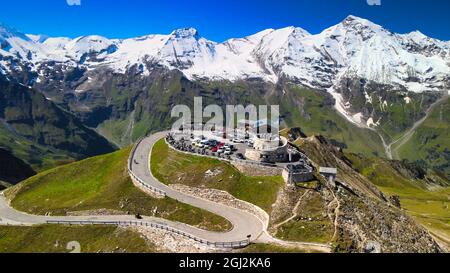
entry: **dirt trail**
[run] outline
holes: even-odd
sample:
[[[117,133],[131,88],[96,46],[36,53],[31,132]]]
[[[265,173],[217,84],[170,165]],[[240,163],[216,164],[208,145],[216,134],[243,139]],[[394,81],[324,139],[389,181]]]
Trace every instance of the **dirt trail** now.
[[[285,220],[280,223],[276,224],[274,227],[275,230],[278,230],[279,227],[289,222],[294,219],[298,216],[298,212],[297,212],[300,205],[303,199],[309,192],[309,190],[307,190],[299,199],[296,205],[295,206],[292,211],[292,216]]]
[[[339,200],[333,190],[331,190],[332,196],[333,194],[334,200],[329,204],[334,203],[338,204],[337,205],[334,211],[335,216],[334,223],[334,232],[331,242],[335,241],[338,235],[339,229],[339,218],[341,205]]]

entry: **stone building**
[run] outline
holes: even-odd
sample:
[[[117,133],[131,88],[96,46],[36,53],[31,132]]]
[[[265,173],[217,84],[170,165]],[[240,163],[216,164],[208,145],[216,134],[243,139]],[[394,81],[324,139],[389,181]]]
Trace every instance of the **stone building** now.
[[[337,168],[324,167],[320,167],[319,169],[319,173],[326,178],[331,187],[335,187],[336,185],[335,181],[337,176]]]
[[[267,162],[274,162],[272,163],[281,162],[288,162],[289,158],[288,147],[288,142],[286,138],[277,136],[261,136],[259,135],[254,138],[254,149],[246,149],[245,157],[250,160],[256,161]]]
[[[314,179],[313,169],[306,161],[302,160],[299,162],[300,163],[295,165],[291,164],[287,165],[284,169],[282,173],[282,176],[284,180],[287,184],[294,185],[297,183],[306,182],[310,181]]]

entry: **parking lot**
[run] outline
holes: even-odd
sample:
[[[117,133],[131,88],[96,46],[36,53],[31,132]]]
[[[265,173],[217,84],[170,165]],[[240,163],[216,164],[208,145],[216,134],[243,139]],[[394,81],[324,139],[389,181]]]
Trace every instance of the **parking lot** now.
[[[245,155],[246,149],[253,148],[252,142],[247,140],[241,139],[234,139],[234,142],[229,140],[223,140],[209,139],[203,136],[197,136],[191,135],[190,137],[184,136],[178,136],[168,135],[167,140],[171,146],[181,151],[188,152],[201,155],[210,156],[227,159],[229,160],[234,159],[246,160]]]
[[[305,155],[293,149],[288,150],[292,156],[292,161],[288,162],[280,162],[276,163],[270,162],[255,162],[246,158],[245,156],[247,149],[253,149],[253,141],[240,137],[236,137],[231,139],[225,139],[221,137],[223,135],[216,134],[209,132],[203,132],[204,134],[197,132],[192,133],[194,134],[168,134],[167,139],[168,143],[174,148],[181,151],[199,155],[210,156],[228,160],[244,160],[268,166],[272,166],[285,167],[290,164],[298,162],[302,159],[307,159]]]

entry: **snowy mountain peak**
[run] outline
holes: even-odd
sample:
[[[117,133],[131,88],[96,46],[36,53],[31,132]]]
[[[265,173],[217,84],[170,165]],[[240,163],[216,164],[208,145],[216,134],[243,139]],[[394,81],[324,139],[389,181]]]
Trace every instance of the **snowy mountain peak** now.
[[[49,38],[50,38],[49,36],[45,35],[39,35],[27,34],[25,35],[33,41],[33,42],[38,43],[43,43]]]
[[[0,23],[0,37],[1,37],[5,39],[12,38],[16,37],[25,40],[31,40],[26,35],[15,29],[4,24]]]
[[[357,16],[352,15],[348,15],[342,22],[342,24],[347,25],[363,25],[378,28],[382,28],[381,26],[374,23],[368,20]]]
[[[74,57],[76,59],[84,58],[85,54],[98,53],[111,53],[116,52],[117,48],[114,41],[108,39],[102,36],[95,35],[85,36],[77,38],[68,42],[63,48],[68,52],[70,56]]]
[[[56,62],[69,66],[83,66],[91,71],[99,66],[109,68],[117,73],[124,73],[130,68],[137,65],[144,76],[152,70],[151,65],[159,65],[179,70],[191,79],[235,80],[249,78],[259,78],[266,81],[276,82],[279,78],[287,78],[311,87],[325,89],[333,87],[343,79],[350,77],[356,77],[379,83],[404,87],[408,90],[418,92],[441,89],[446,84],[445,80],[450,73],[450,44],[428,37],[418,31],[407,34],[395,34],[368,20],[351,15],[341,22],[318,34],[312,35],[302,28],[292,26],[279,29],[267,29],[243,38],[231,39],[222,43],[217,43],[201,37],[195,28],[183,28],[175,30],[170,35],[152,35],[120,40],[115,40],[95,35],[76,38],[50,38],[39,35],[24,35],[10,28],[0,26],[0,56],[7,56],[10,61],[0,61],[3,71],[7,71],[21,60],[36,71],[47,62]]]
[[[192,38],[198,39],[199,38],[199,34],[197,30],[194,28],[181,28],[174,30],[171,34],[171,36],[177,39],[181,39]]]
[[[370,21],[369,20],[358,17],[351,15],[350,15],[341,22],[337,27],[341,26],[344,28],[348,31],[350,31],[354,32],[359,35],[364,35],[366,39],[367,38],[370,38],[372,34],[373,35],[380,32],[389,32],[381,26]]]
[[[410,38],[412,38],[416,40],[421,40],[430,38],[418,30],[414,30],[416,31],[413,31],[407,34]]]
[[[349,103],[337,90],[344,88],[349,81],[361,82],[391,86],[390,90],[400,90],[416,92],[433,91],[441,91],[450,85],[450,43],[431,38],[417,31],[406,34],[396,34],[368,20],[353,16],[349,16],[341,22],[313,36],[304,29],[292,26],[279,29],[267,29],[252,35],[242,38],[231,39],[222,43],[217,43],[201,37],[196,29],[192,28],[177,29],[168,35],[148,35],[140,37],[120,40],[94,35],[73,39],[61,37],[53,38],[40,35],[25,35],[11,28],[0,25],[0,73],[14,76],[33,71],[30,82],[38,82],[48,77],[62,78],[66,72],[77,66],[88,73],[99,68],[109,70],[114,73],[123,74],[132,70],[140,76],[148,76],[155,67],[163,67],[181,71],[189,80],[222,80],[235,81],[245,79],[255,79],[275,83],[281,78],[316,89],[328,90],[336,100],[336,108],[352,119]],[[357,123],[361,123],[362,113],[356,113],[358,118]],[[373,98],[366,94],[367,103],[371,103]]]

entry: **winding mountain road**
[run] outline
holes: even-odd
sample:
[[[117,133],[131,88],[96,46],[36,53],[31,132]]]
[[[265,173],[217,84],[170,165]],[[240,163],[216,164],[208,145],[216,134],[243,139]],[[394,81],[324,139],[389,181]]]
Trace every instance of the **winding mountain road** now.
[[[388,159],[400,159],[398,154],[398,150],[411,139],[414,135],[416,131],[428,118],[436,107],[447,100],[449,97],[448,93],[445,93],[442,97],[432,104],[430,106],[426,111],[424,117],[414,123],[413,126],[400,137],[394,141],[388,144],[385,141],[383,137],[379,134],[383,142],[386,152]]]
[[[185,224],[154,217],[145,217],[141,220],[136,220],[136,218],[128,215],[94,216],[40,216],[27,214],[16,210],[9,206],[8,202],[3,195],[0,195],[0,225],[32,225],[45,224],[51,222],[80,222],[88,221],[95,224],[123,222],[130,221],[136,222],[142,224],[156,224],[183,232],[206,241],[216,243],[231,243],[239,241],[245,241],[250,234],[251,242],[280,244],[293,247],[301,248],[312,251],[329,252],[331,247],[326,244],[307,243],[297,242],[287,242],[276,239],[270,236],[267,232],[268,219],[263,221],[252,213],[207,200],[188,195],[184,193],[177,191],[158,181],[151,173],[150,160],[152,149],[155,143],[166,136],[167,132],[162,132],[151,135],[138,143],[131,158],[131,163],[130,168],[133,175],[148,186],[163,192],[169,197],[179,201],[211,212],[221,216],[230,221],[233,227],[229,232],[213,232],[204,230]]]

